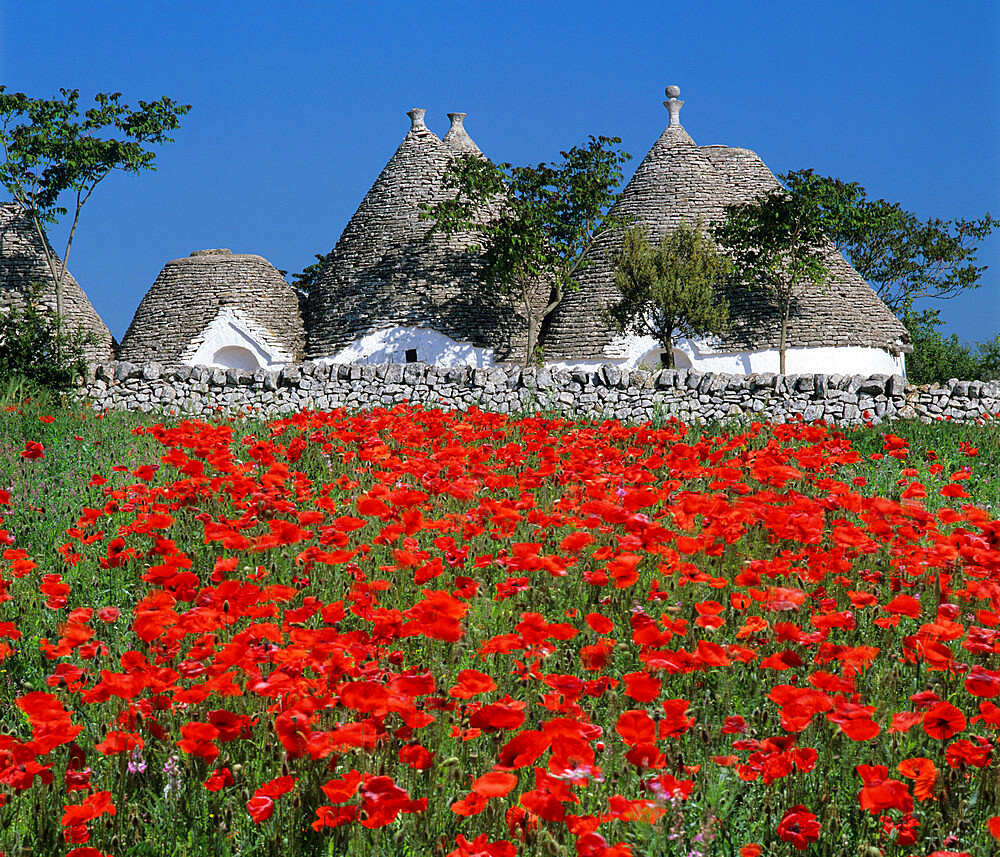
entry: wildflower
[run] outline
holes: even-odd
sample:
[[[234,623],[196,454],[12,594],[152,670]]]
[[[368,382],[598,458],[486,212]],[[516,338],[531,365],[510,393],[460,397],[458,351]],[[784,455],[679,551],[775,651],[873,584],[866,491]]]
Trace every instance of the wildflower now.
[[[163,773],[167,779],[164,789],[164,797],[166,798],[177,793],[179,791],[181,783],[181,770],[179,764],[179,757],[176,755],[170,755],[163,766]]]
[[[44,447],[41,443],[34,441],[28,441],[25,445],[24,450],[20,453],[21,457],[30,460],[44,458]]]
[[[816,815],[809,812],[805,806],[800,804],[794,806],[787,810],[777,829],[778,836],[784,841],[790,842],[798,850],[806,850],[811,841],[816,841],[820,834],[820,827]]]
[[[940,740],[946,740],[965,729],[967,722],[964,714],[952,704],[945,701],[941,701],[933,705],[924,715],[923,724],[924,730],[930,737]]]
[[[143,758],[141,748],[137,745],[132,748],[129,754],[127,767],[128,773],[134,774],[145,773],[147,766]]]

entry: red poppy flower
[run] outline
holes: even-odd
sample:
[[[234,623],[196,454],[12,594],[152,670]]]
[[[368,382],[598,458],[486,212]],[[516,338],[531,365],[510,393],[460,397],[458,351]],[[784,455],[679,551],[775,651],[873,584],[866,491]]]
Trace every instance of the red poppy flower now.
[[[478,778],[472,784],[472,791],[487,798],[505,797],[517,784],[519,778],[514,774],[497,771],[492,771]]]
[[[821,830],[816,815],[809,812],[804,805],[796,805],[787,810],[777,828],[779,838],[792,844],[798,850],[806,850],[811,842],[818,840]]]
[[[657,739],[656,734],[656,722],[643,710],[627,710],[619,716],[615,729],[625,742],[630,745],[645,743],[653,744]]]
[[[525,718],[524,710],[527,704],[523,701],[511,699],[508,695],[501,700],[482,707],[470,717],[470,727],[480,729],[489,732],[518,729],[524,722]]]
[[[688,700],[680,699],[664,700],[661,704],[665,714],[658,725],[658,734],[661,739],[669,737],[678,738],[687,732],[695,724],[695,718],[685,715],[690,704]]]
[[[993,698],[1000,695],[1000,671],[994,671],[988,670],[977,664],[973,666],[971,672],[965,680],[965,688],[971,695],[982,698]]]
[[[747,730],[747,724],[745,720],[742,716],[728,716],[724,718],[723,724],[720,730],[723,734],[744,734]]]
[[[490,842],[486,834],[481,834],[472,841],[467,840],[462,834],[456,834],[456,841],[457,848],[449,853],[446,857],[516,857],[516,847],[509,840],[502,840]]]
[[[904,783],[893,779],[887,779],[887,768],[883,766],[858,765],[855,769],[865,784],[858,795],[860,807],[874,815],[884,810],[895,808],[907,814],[913,811],[913,800]]]
[[[206,789],[213,792],[217,792],[226,787],[234,784],[234,779],[229,767],[224,767],[215,771],[203,782]]]
[[[417,770],[426,770],[432,766],[436,754],[418,743],[402,747],[398,752],[398,757],[402,763],[406,764]]]
[[[262,795],[258,795],[251,798],[246,805],[248,812],[255,823],[259,824],[273,816],[275,803],[272,798]]]
[[[614,624],[610,619],[599,613],[592,612],[587,614],[585,618],[588,625],[591,629],[600,634],[607,634],[612,632],[614,628]]]
[[[497,685],[489,675],[472,669],[459,671],[457,684],[449,690],[449,696],[462,699],[468,699],[479,694],[489,692],[496,689]]]
[[[498,763],[500,767],[515,769],[532,765],[550,746],[551,740],[544,732],[536,730],[526,730],[517,734],[501,748],[498,757]]]
[[[66,805],[61,824],[68,827],[85,824],[105,814],[116,815],[116,807],[111,801],[111,791],[100,791],[87,796],[80,805]]]
[[[490,798],[474,791],[469,793],[463,798],[451,804],[450,809],[457,815],[464,817],[468,817],[477,815],[483,811],[487,806]]]
[[[353,798],[362,782],[362,774],[355,770],[351,770],[344,777],[327,781],[321,788],[329,801],[334,804],[347,802]]]
[[[1000,841],[1000,816],[992,816],[987,823],[987,827],[990,833],[996,840]]]
[[[923,728],[930,737],[940,740],[946,740],[965,729],[967,724],[965,715],[952,704],[945,701],[941,701],[932,706],[924,715]]]
[[[626,686],[625,695],[639,702],[653,702],[659,695],[662,684],[661,680],[652,676],[646,672],[635,672],[622,675]]]
[[[574,532],[563,538],[559,546],[561,552],[571,554],[579,552],[585,547],[594,541],[593,536],[586,532]]]
[[[41,443],[33,441],[28,441],[20,454],[22,458],[30,460],[38,459],[44,457],[44,447]]]

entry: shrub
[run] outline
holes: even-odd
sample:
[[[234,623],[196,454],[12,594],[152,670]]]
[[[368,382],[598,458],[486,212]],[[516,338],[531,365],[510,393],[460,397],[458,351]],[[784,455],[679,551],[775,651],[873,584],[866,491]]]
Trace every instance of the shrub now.
[[[23,382],[29,386],[51,391],[67,390],[85,370],[84,347],[94,336],[78,329],[70,333],[59,331],[55,313],[40,301],[41,286],[34,282],[23,292],[16,293],[22,299],[0,309],[0,384],[9,387]]]
[[[973,381],[986,381],[1000,378],[1000,333],[992,339],[972,346],[959,342],[957,335],[945,336],[935,328],[942,326],[938,310],[925,310],[917,315],[910,309],[904,309],[900,318],[911,334],[914,350],[906,359],[908,380],[914,384],[944,383],[951,378]]]

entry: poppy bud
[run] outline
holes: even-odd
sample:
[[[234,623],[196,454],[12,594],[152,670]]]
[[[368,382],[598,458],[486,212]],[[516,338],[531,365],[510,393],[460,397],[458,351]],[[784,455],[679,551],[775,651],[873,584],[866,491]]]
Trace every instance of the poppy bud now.
[[[883,857],[883,851],[877,847],[872,845],[867,847],[866,852],[866,857]]]
[[[544,852],[551,857],[559,857],[563,852],[563,850],[559,844],[555,839],[550,837],[545,842],[543,849]]]
[[[402,845],[406,838],[407,832],[404,828],[399,828],[393,836],[393,840],[396,845]]]
[[[461,765],[461,760],[457,757],[452,757],[445,759],[441,764],[442,769],[447,769],[457,767]]]

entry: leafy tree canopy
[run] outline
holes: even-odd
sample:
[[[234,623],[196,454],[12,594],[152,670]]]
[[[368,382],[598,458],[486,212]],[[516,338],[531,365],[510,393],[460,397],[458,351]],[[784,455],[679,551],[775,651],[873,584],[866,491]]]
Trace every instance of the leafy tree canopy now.
[[[607,308],[611,323],[618,331],[653,336],[663,349],[662,361],[669,369],[674,367],[673,344],[676,336],[702,336],[722,333],[728,322],[728,304],[718,293],[718,288],[729,270],[729,264],[717,251],[711,240],[705,236],[701,219],[692,225],[683,220],[674,230],[663,236],[655,248],[650,246],[645,228],[636,225],[625,231],[621,250],[615,261],[615,284],[622,297]]]
[[[143,170],[155,170],[155,153],[145,147],[173,140],[167,133],[179,128],[179,117],[190,111],[190,105],[180,105],[165,96],[154,102],[140,101],[136,111],[120,102],[121,93],[97,93],[94,106],[79,114],[79,90],[60,89],[61,98],[37,99],[21,93],[10,93],[0,85],[0,145],[5,159],[0,164],[0,182],[23,213],[29,216],[41,241],[56,289],[56,325],[61,325],[63,285],[68,258],[82,207],[88,201],[98,184],[114,170],[139,174]],[[61,263],[48,244],[43,224],[55,222],[70,210],[58,203],[67,192],[73,199],[73,219]],[[102,131],[117,131],[118,138],[103,138]]]
[[[882,199],[870,200],[861,184],[818,175],[812,170],[799,170],[779,176],[793,197],[804,201],[818,219],[825,234],[876,291],[892,312],[899,315],[919,299],[947,299],[980,285],[980,277],[988,267],[975,264],[978,245],[1000,222],[987,213],[981,219],[946,221],[936,218],[922,220],[896,203],[890,203]]]
[[[59,330],[53,312],[43,304],[40,284],[34,282],[22,293],[16,293],[18,298],[0,309],[0,387],[8,387],[23,381],[31,387],[55,391],[66,390],[85,369],[84,348],[94,340],[93,335],[78,329],[69,335]]]
[[[747,204],[726,206],[726,220],[714,226],[712,233],[722,251],[732,262],[730,279],[741,287],[765,290],[778,305],[781,315],[779,345],[780,373],[785,374],[788,323],[790,308],[796,292],[807,283],[818,285],[824,284],[830,274],[823,257],[824,237],[818,203],[806,196],[789,192],[783,189],[775,189]]]
[[[479,237],[467,250],[480,256],[484,280],[499,292],[509,294],[520,300],[528,326],[525,364],[534,358],[541,322],[558,307],[567,289],[578,288],[576,273],[590,263],[584,256],[600,235],[625,221],[607,214],[618,197],[614,190],[622,180],[621,166],[631,156],[615,149],[621,138],[591,137],[588,145],[561,152],[562,163],[520,167],[504,163],[496,165],[484,158],[470,154],[452,162],[444,177],[444,186],[456,194],[436,204],[421,203],[421,218],[434,220],[431,232],[451,234],[470,230]]]

